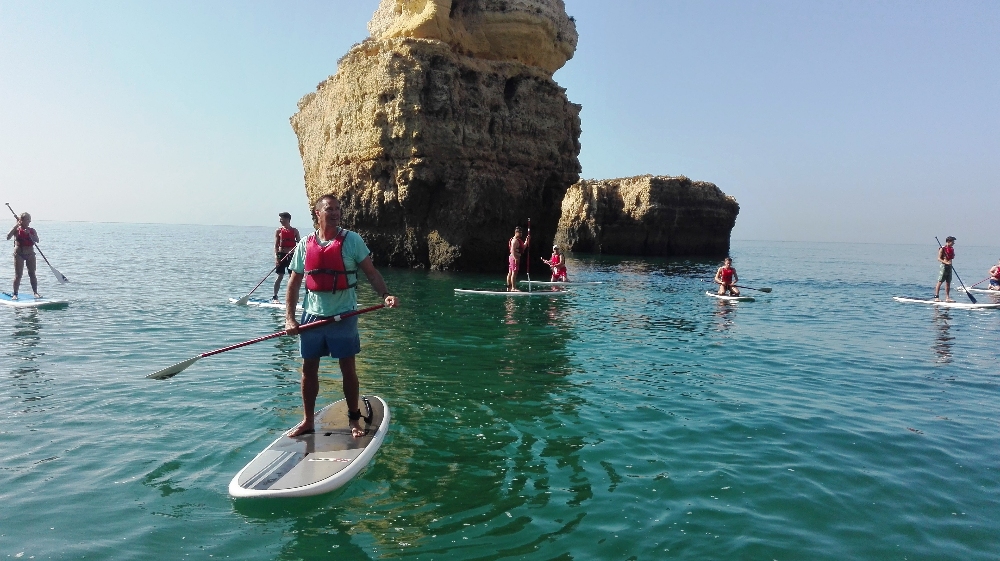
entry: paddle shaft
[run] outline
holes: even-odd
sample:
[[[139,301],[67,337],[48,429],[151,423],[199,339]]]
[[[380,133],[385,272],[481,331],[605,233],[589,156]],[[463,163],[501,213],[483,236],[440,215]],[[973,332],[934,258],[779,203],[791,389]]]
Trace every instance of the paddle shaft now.
[[[734,287],[747,289],[769,293],[773,291],[770,287],[758,288],[751,287],[740,285],[734,285]],[[705,279],[701,279],[705,282],[711,282],[717,284],[721,284],[714,280],[714,279],[710,281]]]
[[[531,222],[529,217],[527,220],[527,235],[529,242],[527,249],[526,264],[527,278],[529,282],[529,293],[532,289],[530,282],[530,247],[530,240]]]
[[[34,247],[37,248],[39,253],[42,257],[45,262],[50,268],[54,274],[60,282],[68,282],[68,279],[62,273],[55,269],[47,259],[40,247],[36,242]],[[7,207],[12,213],[17,220],[21,219],[8,203],[4,203]]]
[[[384,308],[385,304],[378,305],[354,311],[348,312],[317,321],[304,324],[299,326],[298,331],[303,331],[345,319],[354,316]],[[207,352],[198,356],[204,358],[274,338],[282,336],[288,335],[287,330],[278,332],[226,347]]]
[[[976,299],[969,291],[965,286],[957,272],[952,263],[952,271],[955,275],[956,279],[958,280],[960,285],[967,296],[973,304],[977,303]],[[939,245],[939,249],[944,248],[937,236],[935,236],[935,239]]]
[[[968,287],[969,289],[973,288],[982,283],[988,280],[993,277],[988,277],[986,278],[981,280],[976,283],[973,284]]]
[[[270,275],[276,271],[278,264],[276,264],[265,276],[247,295],[240,299],[241,300],[247,299],[268,279]],[[288,252],[280,261],[279,259],[279,264],[289,258],[294,252]]]

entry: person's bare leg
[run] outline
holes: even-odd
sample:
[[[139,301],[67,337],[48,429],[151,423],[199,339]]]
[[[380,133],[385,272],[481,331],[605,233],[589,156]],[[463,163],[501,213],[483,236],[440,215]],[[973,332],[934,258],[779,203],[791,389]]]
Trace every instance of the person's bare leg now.
[[[41,296],[38,292],[38,285],[36,273],[35,260],[32,258],[26,262],[30,284],[32,288],[33,294],[35,298],[40,298]]]
[[[19,290],[19,287],[23,273],[23,260],[17,256],[14,257],[15,272],[15,276],[13,282],[13,290],[12,295],[14,299],[17,299],[17,295]]]
[[[954,301],[950,296],[950,283],[949,281],[945,281],[946,302],[954,302]]]
[[[283,277],[283,275],[279,274],[274,284],[272,300],[276,300],[279,293],[280,287]]]
[[[349,411],[360,411],[359,388],[359,383],[356,371],[356,361],[354,356],[339,359],[343,382],[343,391]],[[360,419],[353,419],[349,421],[353,437],[359,437],[364,436],[365,432],[360,423]],[[367,414],[365,410],[362,415]]]
[[[304,419],[299,424],[288,433],[288,436],[293,437],[314,432],[314,424],[315,404],[319,389],[318,378],[319,358],[313,359],[303,359],[301,382],[301,392],[303,405]]]
[[[942,282],[943,281],[938,281],[935,286],[934,293],[934,300],[939,300],[939,295]]]

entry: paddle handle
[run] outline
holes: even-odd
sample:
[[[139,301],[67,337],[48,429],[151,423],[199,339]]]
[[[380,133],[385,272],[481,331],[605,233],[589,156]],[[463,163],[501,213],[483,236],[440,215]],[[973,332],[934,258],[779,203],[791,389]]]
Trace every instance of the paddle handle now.
[[[333,316],[329,318],[304,324],[299,327],[299,331],[310,329],[338,321],[354,316],[384,308],[386,304],[380,304],[374,306]],[[226,347],[207,352],[198,356],[204,358],[274,338],[288,335],[287,329],[278,332]]]

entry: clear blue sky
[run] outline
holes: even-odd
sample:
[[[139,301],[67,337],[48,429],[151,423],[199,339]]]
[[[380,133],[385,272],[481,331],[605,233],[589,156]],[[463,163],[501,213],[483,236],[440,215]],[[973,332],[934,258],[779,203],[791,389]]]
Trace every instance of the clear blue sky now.
[[[580,39],[576,55],[554,77],[583,108],[583,178],[611,178],[647,173],[677,175],[714,182],[741,203],[735,239],[926,243],[935,235],[957,235],[962,243],[992,243],[1000,190],[1000,2],[858,1],[854,2],[796,1],[699,2],[567,0],[567,11],[576,18]],[[279,210],[292,211],[295,225],[307,226],[301,163],[289,121],[298,100],[336,70],[336,60],[367,35],[366,26],[377,0],[269,2],[61,2],[0,0],[0,191],[16,210],[30,210],[37,220],[63,220],[272,225]]]

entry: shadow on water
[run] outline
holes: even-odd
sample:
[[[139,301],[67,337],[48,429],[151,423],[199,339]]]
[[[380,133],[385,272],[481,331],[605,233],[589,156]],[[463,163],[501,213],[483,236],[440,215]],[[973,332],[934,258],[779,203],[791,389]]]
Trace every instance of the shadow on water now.
[[[950,310],[934,307],[934,311],[933,322],[936,328],[936,334],[933,349],[937,357],[936,362],[943,364],[947,364],[952,362],[952,354],[955,338],[950,332],[952,319]]]

